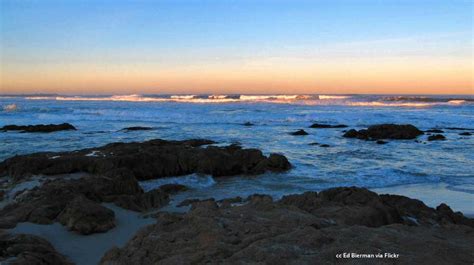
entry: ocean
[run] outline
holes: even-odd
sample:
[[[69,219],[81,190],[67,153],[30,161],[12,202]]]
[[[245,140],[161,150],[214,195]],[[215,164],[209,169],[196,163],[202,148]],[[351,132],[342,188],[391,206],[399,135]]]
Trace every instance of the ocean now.
[[[4,95],[0,97],[0,127],[9,124],[21,125],[58,123],[69,122],[79,130],[41,134],[37,133],[0,132],[0,161],[15,155],[46,151],[63,151],[98,146],[113,142],[143,141],[156,138],[177,140],[195,138],[204,138],[216,141],[220,145],[238,143],[244,147],[261,149],[265,153],[283,153],[293,165],[293,169],[286,173],[214,178],[210,176],[194,175],[147,181],[140,184],[146,191],[166,183],[181,183],[193,188],[175,200],[186,198],[221,198],[237,196],[245,196],[256,193],[269,194],[277,198],[289,194],[340,186],[357,186],[379,191],[404,194],[408,193],[413,197],[422,199],[429,204],[437,204],[436,198],[447,198],[447,203],[457,210],[473,214],[474,210],[470,203],[474,200],[474,136],[460,136],[461,131],[474,133],[474,96],[350,95],[121,95],[99,96],[26,95],[15,96]],[[419,137],[420,143],[413,140],[391,140],[388,144],[380,145],[370,141],[342,138],[343,130],[352,128],[359,129],[382,123],[412,124],[422,130],[437,128],[443,130],[447,140],[428,142],[425,135]],[[350,128],[322,129],[308,128],[312,123],[345,124]],[[154,129],[145,131],[124,131],[120,129],[131,126],[146,126]],[[310,134],[306,136],[295,136],[288,134],[299,129],[303,129]],[[309,144],[314,142],[330,145],[326,147]],[[248,121],[254,126],[242,126]]]

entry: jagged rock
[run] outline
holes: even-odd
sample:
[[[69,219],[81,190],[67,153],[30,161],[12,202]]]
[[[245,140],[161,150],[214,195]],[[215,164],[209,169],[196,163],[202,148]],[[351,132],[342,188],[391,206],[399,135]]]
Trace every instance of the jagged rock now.
[[[327,128],[346,128],[349,126],[342,124],[335,125],[323,124],[315,123],[311,125],[310,128],[322,128],[320,129]]]
[[[59,214],[58,219],[59,222],[70,230],[75,231],[81,234],[88,235],[88,234],[105,232],[116,226],[115,225],[115,215],[113,211],[99,204],[88,199],[84,195],[79,195],[69,202],[63,211]]]
[[[446,137],[440,134],[436,134],[434,135],[430,135],[427,140],[430,141],[445,140],[446,140]]]
[[[59,265],[73,265],[65,257],[57,252],[49,242],[37,236],[25,234],[11,234],[4,232],[0,232],[0,264],[30,265],[34,264],[39,265],[48,265],[52,264]]]
[[[391,195],[380,196],[365,189],[351,187],[326,190],[320,193],[308,192],[304,194],[287,196],[276,202],[268,195],[254,195],[247,198],[247,203],[232,207],[224,203],[220,204],[212,200],[195,201],[189,213],[158,213],[156,224],[143,228],[122,248],[113,248],[102,257],[101,264],[209,264],[261,264],[337,264],[336,254],[345,252],[362,253],[395,253],[399,255],[396,259],[383,259],[387,263],[467,264],[474,258],[471,248],[474,243],[474,229],[469,224],[461,225],[453,220],[472,220],[455,214],[446,206],[442,205],[436,210],[432,209],[428,212],[414,200],[405,197],[401,200]],[[432,224],[422,222],[415,226],[404,221],[403,215],[418,208],[422,211],[419,215],[433,214],[434,220]]]
[[[200,146],[215,143],[209,140],[166,141],[157,139],[139,143],[135,142],[129,143],[114,143],[96,148],[92,148],[69,152],[46,152],[12,157],[0,163],[0,176],[10,176],[15,181],[36,174],[53,175],[80,172],[103,175],[117,168],[126,168],[131,171],[131,175],[140,180],[185,175],[195,173],[209,174],[216,177],[243,174],[260,174],[266,171],[286,171],[292,166],[284,156],[273,154],[268,157],[264,156],[260,150],[254,149],[243,149],[239,146],[233,145],[225,147],[208,146],[204,148]]]
[[[117,169],[104,176],[89,176],[78,179],[61,179],[49,180],[45,182],[40,186],[34,188],[22,194],[21,199],[17,200],[0,210],[0,228],[10,228],[15,226],[20,222],[29,222],[41,224],[50,224],[56,221],[60,221],[67,226],[68,223],[61,218],[65,210],[70,206],[74,206],[71,211],[79,209],[83,203],[86,208],[84,215],[87,216],[87,205],[91,205],[91,207],[100,202],[112,202],[124,208],[136,211],[145,211],[153,208],[157,208],[167,204],[169,199],[168,192],[173,189],[167,188],[167,190],[158,189],[145,193],[143,191],[138,184],[137,180],[132,176],[131,171],[124,169]],[[90,221],[89,226],[94,226],[94,218],[89,218],[81,221]],[[97,209],[103,206],[97,207],[93,207],[99,212],[108,212],[103,209]],[[78,196],[88,198],[76,201]],[[78,210],[78,215],[82,213]]]
[[[119,196],[116,200],[115,204],[123,208],[135,211],[146,211],[150,209],[157,208],[161,207],[169,203],[169,194],[160,189],[154,189],[145,193],[133,195],[127,195]]]
[[[346,132],[342,137],[350,138],[354,138],[366,140],[394,139],[414,139],[424,133],[414,126],[409,124],[405,125],[389,124],[372,125],[366,129],[360,130],[359,131],[352,129]]]
[[[302,129],[298,130],[294,132],[291,132],[290,135],[299,136],[309,135],[308,134],[308,133]]]
[[[0,131],[13,131],[30,132],[34,133],[35,132],[46,133],[58,131],[69,130],[76,130],[76,128],[72,125],[68,123],[63,123],[63,124],[33,125],[20,126],[16,125],[7,125],[0,128]]]

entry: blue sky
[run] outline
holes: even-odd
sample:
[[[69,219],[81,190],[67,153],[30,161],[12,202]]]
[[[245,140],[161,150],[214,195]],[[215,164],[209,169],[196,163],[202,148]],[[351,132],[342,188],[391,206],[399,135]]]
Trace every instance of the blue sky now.
[[[176,67],[194,65],[201,68],[225,67],[229,64],[229,72],[235,70],[238,63],[259,60],[268,63],[297,64],[295,58],[324,62],[345,58],[427,57],[472,60],[473,1],[239,1],[78,1],[74,0],[60,1],[19,1],[3,0],[0,5],[2,77],[14,80],[14,75],[24,76],[41,69],[58,67],[71,67],[71,71],[84,64],[97,66],[99,70],[106,64],[120,64],[124,68],[138,65],[147,69],[169,66]],[[13,81],[2,82],[3,89],[29,90]],[[161,88],[159,77],[155,84]]]

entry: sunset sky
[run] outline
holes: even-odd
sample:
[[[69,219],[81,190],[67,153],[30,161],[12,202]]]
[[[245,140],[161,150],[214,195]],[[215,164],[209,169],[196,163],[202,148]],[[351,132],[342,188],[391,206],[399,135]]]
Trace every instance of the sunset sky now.
[[[429,1],[425,0],[387,1],[232,1],[228,0],[202,1],[144,1],[15,0],[1,0],[0,8],[0,94],[17,93],[104,94],[161,93],[360,93],[473,94],[473,1]]]

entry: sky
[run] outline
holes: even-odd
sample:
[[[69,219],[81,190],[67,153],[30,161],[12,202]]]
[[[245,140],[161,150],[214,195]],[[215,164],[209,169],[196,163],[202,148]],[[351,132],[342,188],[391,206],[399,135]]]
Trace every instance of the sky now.
[[[473,17],[474,1],[466,0],[370,1],[366,0],[286,1],[176,0],[172,1],[74,0],[0,0],[0,94],[41,93],[78,94],[222,93],[272,94],[319,93],[345,94],[366,93],[397,94],[474,94]]]

